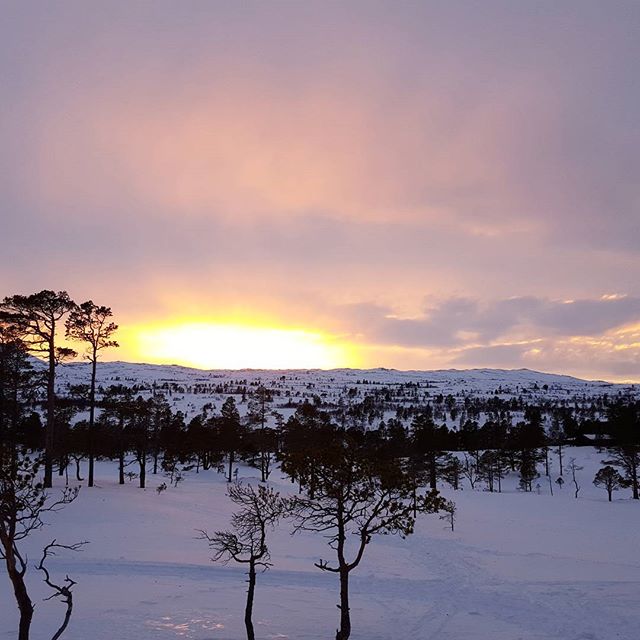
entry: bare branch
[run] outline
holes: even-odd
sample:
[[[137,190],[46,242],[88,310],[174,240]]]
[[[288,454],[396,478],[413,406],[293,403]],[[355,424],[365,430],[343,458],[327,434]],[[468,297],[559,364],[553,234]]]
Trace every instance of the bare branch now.
[[[44,573],[44,582],[55,592],[44,600],[50,600],[54,598],[60,598],[66,606],[65,615],[63,621],[57,631],[53,635],[51,640],[58,640],[67,628],[73,609],[73,588],[77,583],[66,574],[63,585],[56,583],[52,580],[48,569],[45,564],[48,557],[56,555],[56,550],[62,549],[76,552],[89,542],[85,541],[69,545],[59,544],[55,539],[44,547],[42,556],[36,568]]]

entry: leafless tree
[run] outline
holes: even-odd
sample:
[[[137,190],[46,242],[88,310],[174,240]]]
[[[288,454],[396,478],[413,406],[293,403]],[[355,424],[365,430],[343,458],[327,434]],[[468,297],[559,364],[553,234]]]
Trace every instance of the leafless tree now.
[[[71,616],[73,608],[73,588],[77,583],[66,575],[64,584],[60,585],[53,582],[49,571],[45,564],[48,557],[55,555],[55,549],[61,549],[77,551],[88,542],[82,542],[69,545],[58,544],[55,539],[45,547],[41,558],[36,568],[44,573],[44,582],[55,592],[45,600],[59,597],[66,606],[65,614],[62,623],[50,640],[58,640],[62,635],[68,626]]]
[[[229,484],[227,492],[232,502],[241,508],[232,515],[231,521],[232,531],[217,531],[211,536],[205,531],[199,531],[200,537],[208,542],[210,548],[215,552],[212,560],[226,563],[232,560],[239,563],[248,565],[248,587],[244,621],[248,640],[255,640],[252,618],[257,569],[267,570],[271,566],[269,550],[266,542],[268,531],[274,528],[287,511],[288,501],[271,488],[260,485],[256,489],[251,484]]]
[[[577,500],[579,492],[581,488],[577,481],[576,472],[580,471],[584,468],[578,465],[575,458],[571,457],[569,463],[569,469],[571,473],[573,484],[574,482],[574,496]]]
[[[475,490],[475,485],[479,478],[478,459],[478,454],[477,452],[470,454],[463,452],[464,460],[462,468],[462,474],[469,482],[471,489]]]
[[[32,533],[44,526],[43,518],[46,514],[58,511],[76,498],[79,489],[66,487],[57,497],[52,497],[45,491],[43,482],[38,479],[41,460],[30,456],[24,451],[1,449],[0,454],[0,559],[4,560],[8,577],[12,585],[20,616],[18,640],[28,640],[34,609],[26,586],[27,558],[20,549],[19,544]]]
[[[446,500],[440,509],[444,512],[438,517],[442,520],[446,521],[450,527],[452,532],[454,532],[455,528],[456,515],[457,509],[454,501]]]

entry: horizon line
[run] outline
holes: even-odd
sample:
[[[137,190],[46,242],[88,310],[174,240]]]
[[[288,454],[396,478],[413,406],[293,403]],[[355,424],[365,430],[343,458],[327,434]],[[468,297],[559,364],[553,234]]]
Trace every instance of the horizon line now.
[[[525,367],[510,368],[500,367],[484,367],[421,369],[401,369],[389,367],[370,367],[366,368],[348,367],[321,368],[317,367],[302,368],[298,367],[280,368],[254,368],[250,367],[232,368],[206,368],[169,362],[164,363],[142,362],[135,362],[123,360],[100,360],[98,364],[124,364],[142,366],[177,367],[194,371],[209,372],[320,372],[346,371],[365,372],[384,371],[402,373],[414,373],[421,374],[425,373],[456,372],[460,373],[467,372],[489,371],[514,373],[519,372],[527,372],[535,374],[568,378],[581,382],[622,386],[627,385],[634,386],[640,384],[640,380],[610,381],[612,380],[582,378],[572,374],[538,370]],[[62,367],[77,365],[90,364],[87,360],[78,359],[71,362],[61,364]]]

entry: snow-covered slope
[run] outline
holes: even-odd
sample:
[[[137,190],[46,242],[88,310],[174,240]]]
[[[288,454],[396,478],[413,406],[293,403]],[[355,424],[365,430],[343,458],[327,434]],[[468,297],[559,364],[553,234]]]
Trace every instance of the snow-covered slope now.
[[[117,362],[100,362],[98,369],[99,380],[104,384],[119,381],[125,383],[147,383],[169,381],[184,384],[207,383],[237,380],[272,382],[284,379],[299,384],[307,382],[337,385],[366,381],[370,384],[386,385],[408,383],[432,384],[441,390],[456,390],[465,389],[470,391],[491,392],[498,387],[529,388],[535,386],[589,393],[609,392],[613,389],[630,389],[635,385],[609,383],[605,381],[588,381],[565,375],[539,372],[527,369],[455,369],[416,371],[403,371],[380,368],[375,369],[293,370],[257,370],[253,369],[231,370],[204,370],[175,365],[165,365]],[[58,371],[61,382],[79,383],[86,380],[89,374],[89,364],[84,361],[61,366]]]
[[[537,372],[526,369],[509,370],[485,369],[417,371],[402,371],[383,369],[362,370],[352,369],[320,370],[201,370],[175,365],[160,365],[117,362],[105,362],[98,365],[98,383],[104,387],[115,384],[135,386],[145,393],[155,388],[165,392],[174,408],[183,411],[188,417],[198,412],[205,403],[217,404],[225,394],[242,387],[249,389],[259,384],[278,390],[281,398],[292,398],[295,402],[316,395],[335,400],[344,394],[346,390],[355,387],[361,392],[404,385],[418,385],[422,398],[439,394],[482,396],[498,394],[502,397],[526,395],[528,399],[565,399],[618,394],[639,394],[639,385],[614,384],[609,382],[581,380],[570,376]],[[89,363],[75,363],[58,367],[58,388],[63,393],[72,385],[88,383],[90,374]]]
[[[568,484],[551,495],[543,477],[539,493],[519,493],[515,475],[504,481],[505,493],[443,489],[446,496],[455,500],[458,509],[455,533],[434,515],[421,517],[415,534],[404,540],[394,536],[377,537],[368,548],[362,563],[351,576],[353,640],[620,640],[637,640],[640,626],[638,541],[639,503],[629,499],[629,489],[617,492],[613,503],[590,483],[603,455],[590,448],[567,449],[564,455],[577,457],[581,490],[578,500]],[[146,492],[131,483],[118,487],[113,463],[98,464],[98,488],[82,490],[77,501],[48,520],[51,524],[27,541],[32,560],[43,544],[54,538],[64,542],[91,541],[83,552],[60,554],[49,564],[56,579],[68,574],[77,581],[74,613],[65,640],[240,640],[244,637],[243,612],[246,584],[242,567],[212,565],[206,545],[196,538],[196,529],[216,530],[228,527],[231,506],[225,495],[225,477],[214,472],[190,473],[178,487],[159,494],[154,489],[164,478],[152,475]],[[327,640],[334,637],[338,614],[337,577],[317,570],[312,564],[333,554],[320,534],[290,535],[291,525],[285,521],[271,537],[273,569],[258,576],[254,618],[258,639]],[[49,638],[63,611],[61,603],[41,601],[47,594],[36,571],[30,568],[30,579],[37,606],[32,638]],[[0,638],[16,638],[17,615],[6,578],[0,572]],[[295,488],[276,472],[272,484],[284,493]],[[256,482],[256,470],[243,467],[240,479]]]

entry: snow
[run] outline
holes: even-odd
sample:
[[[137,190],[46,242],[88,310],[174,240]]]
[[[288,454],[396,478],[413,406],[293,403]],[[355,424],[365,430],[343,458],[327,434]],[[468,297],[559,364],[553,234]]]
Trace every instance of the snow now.
[[[634,639],[638,637],[640,569],[638,531],[640,505],[629,499],[628,490],[616,492],[612,503],[591,482],[603,456],[592,448],[566,449],[565,460],[573,455],[584,469],[577,474],[582,490],[575,500],[570,482],[550,496],[545,478],[540,478],[540,494],[517,492],[515,476],[505,480],[505,493],[443,489],[445,495],[455,500],[458,509],[455,533],[435,515],[420,518],[415,534],[405,540],[391,536],[376,538],[367,549],[362,565],[351,574],[353,639],[430,638],[441,640],[587,640]],[[29,539],[31,565],[43,544],[54,538],[64,542],[91,541],[83,551],[58,556],[49,563],[55,575],[68,574],[78,581],[74,612],[66,640],[157,640],[180,638],[199,640],[230,640],[244,637],[243,610],[246,585],[242,567],[211,564],[205,542],[196,539],[196,529],[225,529],[231,510],[223,475],[212,472],[190,473],[179,486],[158,494],[155,489],[165,478],[151,476],[150,488],[141,491],[134,483],[118,486],[114,464],[98,464],[98,488],[81,490],[78,500],[50,519],[50,525]],[[258,639],[332,639],[338,619],[336,576],[316,570],[312,562],[332,556],[321,535],[290,535],[291,525],[285,521],[270,538],[274,567],[258,577],[254,618]],[[30,569],[30,581],[37,606],[32,637],[47,639],[62,613],[62,604],[40,601],[47,595],[35,570]],[[16,637],[17,616],[7,580],[0,583],[0,638]],[[275,471],[273,484],[284,493],[296,488]],[[240,477],[257,483],[256,471],[243,466]]]
[[[281,406],[289,397],[296,403],[319,394],[325,401],[335,401],[348,388],[355,388],[361,393],[386,387],[394,388],[408,384],[419,384],[421,394],[486,396],[498,394],[501,398],[524,396],[531,403],[537,399],[567,400],[592,396],[624,394],[639,396],[640,385],[618,384],[601,381],[584,381],[570,376],[538,372],[525,369],[508,370],[486,369],[420,371],[401,371],[385,369],[362,370],[354,369],[316,370],[203,370],[174,365],[160,365],[117,362],[101,362],[97,369],[98,386],[106,387],[116,384],[139,387],[144,395],[150,395],[154,387],[165,394],[173,409],[182,411],[188,420],[199,413],[205,404],[213,404],[219,410],[227,394],[214,392],[213,388],[218,385],[246,387],[250,390],[260,384],[280,392],[273,405],[286,419],[295,410]],[[78,362],[58,367],[57,384],[59,392],[64,393],[70,385],[87,384],[90,378],[89,363]],[[238,401],[241,412],[247,407]],[[163,385],[170,388],[171,394],[163,389]]]
[[[617,491],[611,504],[604,491],[593,486],[592,479],[605,455],[588,446],[564,449],[565,484],[562,490],[553,482],[554,496],[544,475],[538,480],[539,492],[521,493],[515,475],[505,478],[501,495],[477,490],[440,488],[457,506],[455,533],[436,516],[420,517],[414,534],[405,540],[392,536],[375,538],[351,578],[353,640],[415,639],[420,640],[636,640],[640,626],[640,578],[639,503],[630,499],[629,490]],[[206,544],[197,538],[197,529],[227,529],[231,508],[224,476],[212,471],[187,474],[182,484],[158,494],[155,488],[167,478],[150,475],[148,490],[140,490],[135,481],[119,487],[114,463],[98,462],[96,488],[82,488],[76,502],[48,519],[48,525],[25,542],[30,558],[29,583],[36,607],[32,638],[49,639],[64,613],[61,603],[42,600],[49,594],[32,566],[45,544],[55,538],[64,543],[91,541],[80,553],[63,552],[49,562],[55,578],[68,574],[77,581],[74,612],[64,640],[235,640],[245,637],[243,617],[246,584],[242,566],[212,564]],[[296,409],[291,405],[316,394],[333,403],[349,389],[357,388],[359,402],[367,390],[419,383],[421,399],[427,394],[525,396],[528,401],[549,399],[573,402],[605,394],[638,394],[638,387],[521,370],[415,371],[374,370],[296,371],[202,371],[184,367],[121,363],[99,363],[98,385],[135,384],[145,396],[160,387],[173,407],[191,417],[209,403],[218,409],[235,384],[250,390],[260,383],[280,391],[272,406],[286,417]],[[313,563],[333,556],[324,539],[316,534],[291,535],[291,524],[285,521],[269,539],[274,567],[259,576],[253,617],[258,639],[320,640],[334,637],[339,615],[337,577],[314,568]],[[0,638],[16,638],[18,616],[6,576],[0,573]],[[59,368],[58,391],[88,381],[88,364],[78,363]],[[577,500],[566,467],[572,455],[583,469],[577,473],[581,489]],[[283,493],[295,491],[297,487],[275,470],[270,483]],[[257,482],[257,470],[241,466],[240,480]],[[552,453],[552,474],[560,467]],[[242,414],[247,408],[236,394]]]

